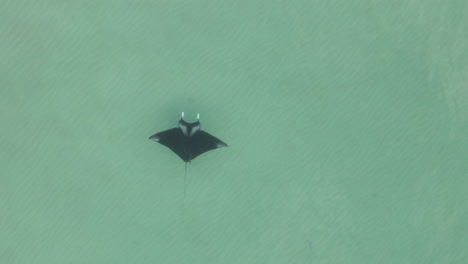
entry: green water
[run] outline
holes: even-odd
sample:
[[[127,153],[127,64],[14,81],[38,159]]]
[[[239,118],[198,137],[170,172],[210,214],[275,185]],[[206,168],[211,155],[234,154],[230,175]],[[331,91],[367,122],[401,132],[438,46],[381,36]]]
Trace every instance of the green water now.
[[[461,0],[371,1],[277,1],[180,1],[2,1],[0,12],[0,264],[109,263],[339,263],[468,263],[468,3]],[[190,122],[199,112],[204,129],[226,142],[230,147],[209,152],[195,159],[188,167],[187,194],[183,195],[184,163],[166,148],[147,139],[151,134],[174,126],[183,110]]]

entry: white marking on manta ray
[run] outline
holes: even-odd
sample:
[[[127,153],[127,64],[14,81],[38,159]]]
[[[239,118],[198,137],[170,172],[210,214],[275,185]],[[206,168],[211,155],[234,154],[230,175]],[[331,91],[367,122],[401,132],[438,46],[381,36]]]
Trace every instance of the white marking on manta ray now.
[[[186,136],[188,135],[187,128],[187,126],[183,124],[181,124],[180,121],[177,125],[178,128],[181,129],[182,133]]]
[[[190,137],[192,136],[197,132],[201,130],[201,126],[200,125],[196,125],[198,126],[195,126],[191,129],[189,137],[190,135]]]

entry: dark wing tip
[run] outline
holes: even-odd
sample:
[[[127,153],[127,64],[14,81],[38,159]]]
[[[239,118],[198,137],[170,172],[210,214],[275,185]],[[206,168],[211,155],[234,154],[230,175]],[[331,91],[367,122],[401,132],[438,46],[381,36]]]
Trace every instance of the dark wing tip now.
[[[217,148],[226,147],[227,147],[229,146],[225,143],[221,141],[217,143]]]
[[[154,134],[156,135],[152,135],[150,138],[149,136],[149,140],[159,141],[160,140],[160,136],[159,138],[158,134]]]

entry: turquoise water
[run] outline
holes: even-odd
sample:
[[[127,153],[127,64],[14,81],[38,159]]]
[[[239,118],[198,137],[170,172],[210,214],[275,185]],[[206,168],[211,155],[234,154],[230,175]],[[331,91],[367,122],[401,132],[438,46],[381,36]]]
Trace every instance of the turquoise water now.
[[[465,1],[261,1],[79,1],[68,3],[57,1],[4,1],[0,13],[0,117],[1,121],[0,158],[0,263],[332,263],[468,263],[468,46],[468,6]],[[188,167],[187,194],[183,195],[184,163],[166,148],[147,139],[151,134],[174,126],[183,110],[190,122],[199,112],[204,129],[226,142],[230,147],[206,153],[193,161]]]

